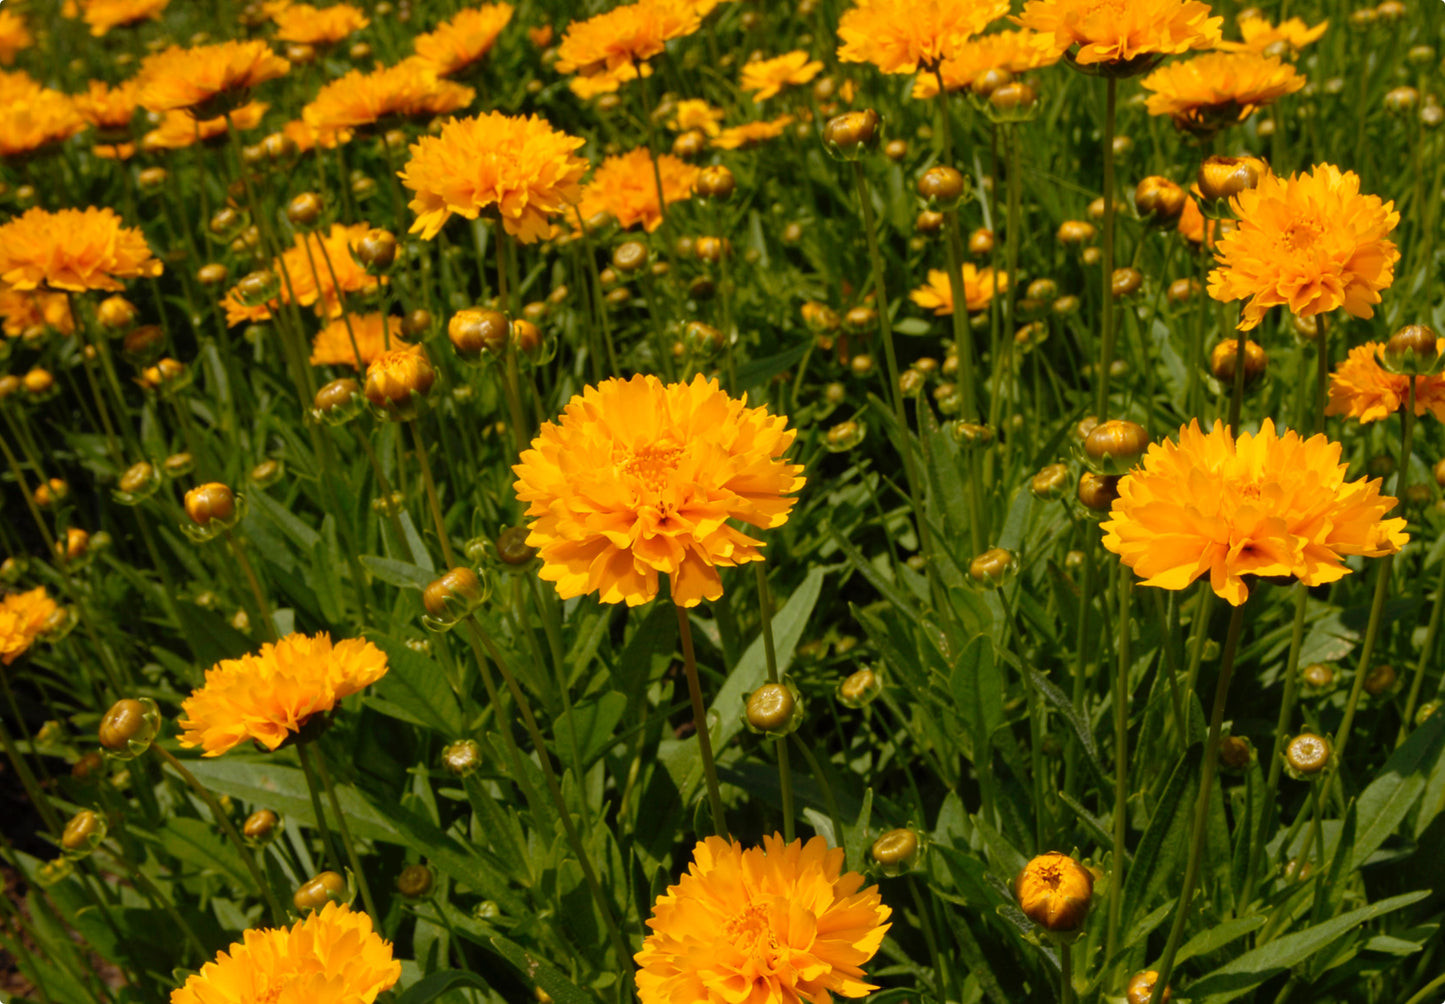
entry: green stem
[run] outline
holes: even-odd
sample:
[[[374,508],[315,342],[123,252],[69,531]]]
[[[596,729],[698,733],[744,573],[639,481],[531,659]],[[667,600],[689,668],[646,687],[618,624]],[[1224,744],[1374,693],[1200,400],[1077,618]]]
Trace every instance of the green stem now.
[[[239,540],[227,528],[225,535],[229,546],[248,583],[258,608],[258,614],[262,624],[263,637],[271,641],[277,640],[277,631],[270,607],[254,570]]]
[[[415,445],[429,507],[435,526],[444,560],[448,568],[456,567],[455,558],[447,532],[427,450],[426,444],[422,437],[417,420],[412,419],[405,423],[410,427]]]
[[[298,757],[306,780],[313,812],[328,860],[334,870],[341,872],[346,869],[341,856],[337,851],[332,833],[326,821],[320,795],[321,786],[316,774],[308,749],[309,743],[297,743]]]
[[[780,683],[772,627],[773,608],[763,561],[753,562],[758,596],[762,635],[769,683],[776,684]],[[777,753],[785,841],[790,842],[794,839],[795,827],[792,782],[789,756],[786,741],[780,740],[775,742]]]
[[[1445,609],[1445,562],[1442,561],[1426,635],[1417,660],[1400,730],[1396,742],[1397,747],[1405,741],[1412,725],[1425,674],[1426,665],[1430,660],[1433,653],[1441,622],[1442,609]]]
[[[728,838],[729,834],[718,781],[706,711],[703,701],[687,608],[677,604],[676,609],[680,638],[683,651],[685,672],[693,711],[695,731],[698,737],[699,751],[715,831],[720,836]]]
[[[1158,975],[1149,1004],[1161,1004],[1173,972],[1175,960],[1183,939],[1201,867],[1209,812],[1210,797],[1217,768],[1223,717],[1243,623],[1244,603],[1232,608],[1220,670],[1213,701],[1208,735],[1204,749],[1199,793],[1194,810],[1187,865],[1173,922],[1163,956],[1157,968]]]
[[[323,752],[318,744],[314,750],[315,768],[326,791],[329,803],[340,833],[342,845],[345,849],[351,870],[354,875],[366,909],[379,933],[381,929],[381,917],[376,908],[346,816],[341,807],[335,785],[330,777]],[[302,743],[302,749],[309,745]]]
[[[1061,969],[1060,982],[1060,1004],[1073,1004],[1075,997],[1073,983],[1072,944],[1064,943],[1058,946]]]
[[[1097,373],[1096,418],[1102,424],[1108,417],[1109,384],[1115,343],[1112,279],[1115,261],[1114,206],[1115,171],[1114,139],[1116,130],[1117,84],[1116,77],[1110,76],[1106,78],[1106,97],[1102,155],[1103,159],[1104,210],[1102,224],[1102,329],[1100,347],[1099,369]]]
[[[811,748],[804,742],[798,734],[794,733],[791,737],[804,757],[815,780],[823,791],[824,796],[837,845],[842,847],[843,837],[842,817],[833,788]]]
[[[1115,793],[1112,835],[1112,857],[1105,959],[1114,959],[1121,917],[1127,834],[1128,767],[1128,705],[1129,695],[1132,576],[1125,572],[1120,578],[1120,612],[1118,620],[1117,671],[1114,683],[1115,755]]]

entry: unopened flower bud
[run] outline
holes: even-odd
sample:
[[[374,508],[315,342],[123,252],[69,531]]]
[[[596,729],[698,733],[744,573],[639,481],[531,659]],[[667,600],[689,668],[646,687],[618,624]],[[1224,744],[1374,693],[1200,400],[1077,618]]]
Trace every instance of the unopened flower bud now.
[[[1128,982],[1126,992],[1126,1004],[1170,1004],[1172,997],[1170,989],[1167,985],[1159,995],[1158,1000],[1154,1001],[1154,988],[1160,975],[1154,970],[1146,970],[1135,974]]]
[[[500,311],[487,308],[470,308],[456,312],[448,323],[448,337],[459,357],[465,361],[476,361],[486,354],[499,357],[505,352],[510,328],[506,315]]]
[[[998,89],[1013,81],[1013,74],[1004,66],[991,66],[979,73],[970,83],[969,87],[972,93],[982,98],[987,98]]]
[[[320,221],[323,211],[323,204],[319,195],[313,192],[303,192],[292,198],[287,205],[286,213],[289,221],[299,229],[308,230],[315,227]]]
[[[1060,243],[1073,246],[1083,245],[1093,241],[1097,233],[1095,226],[1085,221],[1075,220],[1067,220],[1060,224],[1056,237]]]
[[[66,856],[78,859],[86,856],[100,847],[106,837],[108,828],[104,817],[99,813],[89,809],[84,809],[74,815],[64,828],[61,838],[61,844]]]
[[[1421,705],[1417,711],[1414,723],[1416,727],[1421,727],[1435,714],[1442,708],[1442,702],[1438,700],[1432,700]]]
[[[323,871],[297,888],[293,896],[293,903],[298,911],[304,914],[322,909],[328,902],[346,903],[349,899],[346,880],[339,873],[332,871]]]
[[[1378,697],[1394,687],[1398,678],[1398,674],[1392,665],[1382,664],[1373,667],[1366,676],[1363,685],[1364,690],[1372,696]]]
[[[137,175],[137,183],[144,194],[151,194],[160,190],[165,185],[168,178],[168,173],[164,168],[152,167],[143,170]]]
[[[353,378],[342,378],[330,382],[319,389],[314,399],[313,416],[332,425],[342,424],[358,414],[365,401],[360,384]]]
[[[920,857],[921,845],[917,835],[911,828],[895,828],[884,833],[877,838],[870,847],[870,856],[884,875],[897,876],[912,869]]]
[[[881,121],[877,112],[871,109],[846,112],[831,119],[824,126],[822,134],[826,149],[837,159],[856,160],[866,149],[875,145],[879,138]]]
[[[685,160],[689,160],[701,155],[707,147],[707,140],[705,134],[700,130],[692,129],[679,134],[674,140],[672,146],[672,155]]]
[[[1286,768],[1294,779],[1302,780],[1319,775],[1331,766],[1333,758],[1333,746],[1328,738],[1310,733],[1302,733],[1289,742],[1284,753]]]
[[[242,306],[250,308],[260,307],[277,298],[280,293],[280,282],[275,273],[268,270],[258,270],[247,274],[234,286],[232,291]]]
[[[133,303],[119,295],[113,295],[102,301],[97,308],[97,319],[102,326],[112,331],[120,331],[132,327],[140,314]]]
[[[805,324],[814,334],[821,334],[837,330],[841,322],[839,317],[834,310],[825,304],[815,301],[809,301],[802,304],[801,313]]]
[[[1030,479],[1030,491],[1038,498],[1045,501],[1050,501],[1063,497],[1068,487],[1069,472],[1066,465],[1057,463],[1043,468]]]
[[[1088,432],[1084,439],[1083,448],[1085,454],[1091,463],[1101,474],[1124,474],[1139,462],[1150,445],[1150,436],[1143,427],[1131,421],[1113,419],[1097,425]]]
[[[713,198],[726,200],[733,194],[736,185],[733,173],[724,165],[709,165],[700,171],[694,183],[694,191],[699,197],[707,199]]]
[[[372,276],[383,275],[391,269],[396,259],[398,247],[397,239],[391,231],[380,228],[372,228],[350,249],[354,259]]]
[[[1192,278],[1181,278],[1172,282],[1165,293],[1169,302],[1177,304],[1190,300],[1198,295],[1201,288],[1199,282]]]
[[[916,185],[919,196],[928,204],[928,208],[937,211],[946,211],[956,208],[968,193],[969,185],[964,175],[955,168],[947,165],[934,165],[920,176]]]
[[[473,773],[480,769],[483,761],[481,747],[475,740],[467,739],[454,742],[444,747],[441,753],[441,759],[444,769],[455,776],[464,777]]]
[[[1139,182],[1135,190],[1135,204],[1140,216],[1156,226],[1171,226],[1180,218],[1187,200],[1187,195],[1181,186],[1169,179],[1159,176],[1148,176]]]
[[[1218,754],[1220,768],[1236,772],[1245,770],[1255,758],[1256,754],[1252,743],[1245,737],[1232,735],[1224,737],[1221,741]]]
[[[858,420],[846,420],[830,427],[825,435],[824,446],[831,452],[839,453],[849,451],[861,444],[866,434],[866,427]]]
[[[1138,291],[1142,284],[1143,276],[1140,270],[1130,267],[1121,267],[1115,269],[1112,275],[1110,285],[1111,295],[1116,298],[1133,294]]]
[[[765,683],[750,694],[746,703],[745,721],[750,730],[777,739],[785,737],[797,729],[803,720],[802,698],[799,692],[789,683]]]
[[[102,719],[98,731],[98,742],[111,756],[120,759],[130,759],[146,751],[159,732],[161,717],[157,703],[149,698],[125,698],[114,703]]]
[[[415,417],[436,379],[436,373],[421,345],[408,345],[385,353],[370,364],[365,377],[364,394],[379,416],[393,420],[407,420]]]
[[[1000,113],[1005,120],[1013,120],[1031,111],[1038,102],[1038,94],[1032,87],[1021,81],[1012,81],[994,89],[988,98],[989,104],[995,112]]]
[[[1231,384],[1235,378],[1238,341],[1236,337],[1227,337],[1214,346],[1210,354],[1210,370],[1213,376],[1224,384]],[[1244,387],[1248,388],[1256,384],[1266,371],[1268,364],[1268,355],[1260,345],[1250,339],[1245,341]]]
[[[278,815],[270,809],[260,809],[251,813],[244,822],[241,832],[246,841],[253,845],[262,845],[274,838],[280,829],[280,823]]]
[[[1086,508],[1097,513],[1108,513],[1118,496],[1118,486],[1119,476],[1098,474],[1088,470],[1081,474],[1077,491],[1078,501]]]
[[[71,776],[73,780],[82,783],[91,783],[100,777],[104,770],[104,759],[98,752],[91,750],[80,756],[71,768]]]
[[[1092,873],[1071,857],[1058,852],[1050,852],[1031,859],[1015,880],[1015,893],[1021,909],[1029,919],[1051,933],[1072,933],[1082,928],[1091,902],[1094,881]]]
[[[882,693],[883,685],[881,677],[874,669],[864,667],[857,670],[842,680],[837,687],[836,696],[839,702],[850,708],[860,708],[870,703]]]
[[[948,427],[955,442],[964,447],[979,448],[989,446],[995,439],[994,431],[988,426],[977,422],[963,419],[950,423]]]
[[[1382,354],[1385,368],[1394,373],[1408,375],[1429,375],[1438,372],[1445,360],[1445,344],[1430,327],[1420,324],[1412,324],[1399,329],[1388,340]]]
[[[423,621],[432,630],[444,630],[453,626],[482,604],[488,595],[488,589],[482,580],[470,568],[458,567],[451,569],[429,584],[423,592],[423,605],[428,615]]]
[[[969,576],[976,582],[988,588],[998,588],[1008,581],[1017,572],[1019,565],[1018,556],[1005,548],[992,548],[974,557],[969,566]]]
[[[1228,200],[1240,192],[1257,186],[1261,176],[1268,170],[1265,164],[1257,158],[1247,157],[1242,158],[1214,155],[1203,160],[1197,176],[1198,188],[1204,199],[1210,202]]]
[[[396,882],[397,891],[404,897],[408,899],[419,899],[428,895],[434,886],[434,877],[432,872],[427,866],[420,864],[412,864],[403,869]]]
[[[189,518],[196,524],[203,527],[208,526],[213,520],[225,523],[233,518],[236,512],[236,498],[231,489],[225,484],[213,482],[190,489],[185,495],[184,508]]]
[[[188,452],[180,452],[166,457],[162,463],[162,469],[165,475],[172,479],[177,479],[190,473],[194,466],[194,457]]]
[[[629,240],[617,246],[614,250],[612,256],[613,267],[619,272],[629,274],[636,272],[645,266],[648,262],[650,257],[647,245],[641,241]]]
[[[546,335],[536,323],[524,317],[513,320],[510,326],[510,345],[521,363],[534,367],[549,362],[556,353],[556,339]]]
[[[1329,690],[1335,684],[1336,676],[1334,668],[1324,663],[1313,663],[1300,670],[1301,679],[1307,690],[1317,693]]]
[[[684,340],[690,350],[697,355],[710,356],[723,348],[726,343],[725,337],[720,330],[704,322],[695,320],[688,322],[684,329]]]
[[[902,139],[893,139],[884,145],[884,155],[894,162],[900,162],[905,159],[908,153],[908,148],[907,141]]]

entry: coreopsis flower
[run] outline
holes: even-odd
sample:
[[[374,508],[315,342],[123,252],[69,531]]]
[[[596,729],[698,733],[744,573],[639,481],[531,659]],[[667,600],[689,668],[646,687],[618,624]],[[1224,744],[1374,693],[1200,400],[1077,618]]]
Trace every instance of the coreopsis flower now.
[[[449,76],[472,66],[486,56],[513,15],[513,6],[508,3],[490,3],[476,8],[465,8],[431,32],[415,36],[414,47],[416,54],[431,63],[438,76]]]
[[[312,366],[343,365],[359,370],[373,362],[385,352],[405,345],[400,333],[400,318],[386,318],[384,327],[382,313],[371,313],[363,315],[351,314],[348,318],[329,321],[314,337],[310,362]]]
[[[268,103],[252,101],[232,110],[228,117],[224,115],[208,119],[197,119],[188,111],[173,111],[164,113],[158,125],[144,134],[140,142],[142,149],[149,152],[187,148],[196,143],[218,141],[226,136],[232,123],[238,131],[248,131],[259,126],[268,107]]]
[[[171,0],[83,0],[81,16],[93,37],[103,37],[113,28],[132,25],[144,20],[159,20]]]
[[[1328,19],[1310,28],[1301,18],[1292,17],[1276,26],[1256,12],[1254,16],[1242,18],[1238,23],[1242,41],[1219,41],[1215,48],[1226,51],[1246,51],[1263,52],[1277,46],[1284,49],[1287,54],[1293,55],[1322,37],[1329,25]]]
[[[710,138],[710,145],[719,149],[736,150],[748,149],[767,141],[781,136],[794,121],[793,115],[783,115],[771,120],[750,122],[722,129],[714,136]]]
[[[76,109],[69,95],[51,89],[39,89],[25,97],[0,104],[0,158],[17,157],[32,154],[48,146],[64,141],[85,128],[85,122]]]
[[[732,519],[764,530],[784,524],[795,500],[787,496],[803,487],[802,467],[782,459],[795,434],[786,428],[786,419],[731,397],[700,374],[690,383],[665,384],[652,375],[637,375],[628,380],[612,378],[573,397],[557,423],[547,422],[515,467],[517,499],[528,505],[529,545],[539,549],[542,579],[553,582],[563,599],[597,591],[602,602],[639,605],[657,596],[659,574],[669,575],[673,602],[687,607],[722,595],[718,568],[762,559],[761,543],[731,526]]]
[[[180,745],[188,748],[203,747],[207,757],[219,756],[248,739],[272,751],[300,731],[313,715],[329,713],[340,700],[380,680],[389,669],[385,653],[364,639],[347,639],[333,643],[327,633],[310,636],[294,633],[241,658],[222,660],[206,672],[205,683],[182,702]]]
[[[1213,47],[1220,38],[1221,17],[1211,17],[1209,4],[1195,0],[1028,0],[1014,22],[1045,37],[1043,43],[1060,52],[1067,52],[1075,64],[1124,71],[1144,67],[1160,56]]]
[[[33,37],[29,31],[24,18],[10,10],[0,10],[0,66],[8,66],[13,64],[16,54],[33,45]]]
[[[684,99],[676,103],[672,117],[667,124],[670,129],[679,132],[684,132],[695,129],[710,137],[718,134],[721,128],[719,124],[725,116],[725,110],[714,107],[704,100],[696,99]]]
[[[1215,259],[1221,265],[1209,274],[1209,295],[1224,302],[1245,299],[1239,328],[1246,331],[1258,325],[1269,307],[1285,305],[1297,316],[1308,317],[1342,307],[1352,316],[1370,318],[1383,290],[1393,282],[1393,266],[1401,254],[1387,236],[1400,220],[1392,202],[1386,203],[1377,196],[1360,194],[1360,178],[1324,163],[1307,174],[1295,174],[1285,179],[1266,173],[1255,188],[1242,191],[1230,201],[1238,220],[1238,229],[1220,238]]]
[[[426,118],[457,111],[471,104],[475,96],[475,89],[450,81],[439,79],[431,62],[411,56],[396,65],[367,72],[354,70],[322,87],[310,103],[302,108],[302,119],[317,131],[325,146],[346,141],[354,130],[381,126],[384,120],[393,117]]]
[[[369,915],[352,911],[347,905],[329,902],[288,928],[246,930],[241,941],[233,943],[171,994],[169,1004],[251,1004],[263,1001],[290,1002],[309,1001],[318,1004],[372,1004],[380,993],[392,987],[401,976],[401,963],[394,959],[392,946],[375,932]]]
[[[127,80],[113,87],[100,80],[90,80],[85,92],[73,96],[72,100],[75,110],[88,125],[105,134],[128,133],[138,105],[139,85],[135,80]]]
[[[1408,399],[1410,376],[1389,371],[1383,365],[1384,343],[1369,342],[1351,349],[1345,362],[1339,365],[1330,376],[1327,415],[1342,415],[1364,424],[1386,418],[1404,407]],[[1422,416],[1428,411],[1440,420],[1445,421],[1445,375],[1415,375],[1415,416]],[[1445,352],[1445,338],[1437,341],[1440,352]]]
[[[546,237],[550,230],[549,217],[562,212],[581,198],[580,180],[587,170],[587,161],[575,153],[586,141],[555,129],[537,116],[519,117],[492,112],[485,115],[448,121],[437,136],[422,137],[411,149],[411,157],[400,176],[404,185],[416,193],[409,206],[417,217],[410,230],[428,240],[434,237],[453,214],[475,220],[482,212],[500,218],[507,232],[526,244]]]
[[[1350,572],[1342,559],[1353,554],[1374,557],[1395,553],[1408,541],[1404,519],[1383,519],[1397,501],[1379,493],[1380,480],[1345,482],[1348,465],[1340,463],[1341,447],[1318,434],[1305,441],[1294,430],[1279,434],[1268,418],[1257,434],[1244,433],[1237,438],[1219,421],[1205,434],[1196,420],[1180,431],[1178,440],[1151,445],[1141,465],[1120,480],[1102,543],[1149,585],[1179,591],[1206,574],[1215,593],[1236,607],[1249,595],[1244,576],[1290,576],[1310,586],[1336,581]]]
[[[845,853],[819,837],[785,843],[777,834],[763,839],[763,846],[744,849],[739,843],[712,836],[696,845],[688,871],[658,899],[647,923],[652,930],[636,955],[638,996],[642,1004],[694,1004],[699,1001],[732,1000],[760,1004],[796,1004],[831,1001],[833,995],[857,999],[877,988],[865,981],[862,966],[875,955],[889,927],[890,908],[883,904],[876,885],[865,888],[863,875],[843,871]]]
[[[109,208],[64,209],[54,212],[35,207],[0,226],[0,280],[17,290],[45,289],[78,292],[94,289],[118,291],[124,288],[120,280],[161,275],[162,263],[152,256],[140,229],[123,227],[121,217]]]
[[[0,70],[0,105],[29,99],[42,90],[42,85],[23,70],[9,71]]]
[[[0,662],[8,666],[26,652],[57,610],[57,605],[42,586],[26,592],[6,595],[0,603]]]
[[[591,180],[583,187],[577,209],[583,219],[590,219],[598,212],[608,212],[624,230],[641,224],[650,233],[660,225],[662,217],[657,188],[653,174],[652,155],[646,148],[636,148],[624,154],[607,157],[596,169]],[[663,195],[667,203],[689,198],[699,169],[671,155],[658,154],[657,167],[661,177]]]
[[[198,117],[213,118],[215,113],[244,103],[246,92],[261,83],[284,75],[290,68],[289,62],[272,51],[267,43],[261,40],[233,41],[185,48],[173,46],[145,58],[137,75],[140,86],[139,102],[142,106],[153,111],[205,109]]]
[[[275,296],[260,303],[245,303],[240,284],[229,291],[222,301],[229,326],[269,319],[281,303],[294,302],[302,306],[312,306],[319,317],[332,318],[341,317],[343,296],[368,292],[389,281],[387,277],[371,276],[352,256],[350,248],[360,242],[372,227],[364,221],[350,225],[335,223],[327,230],[296,235],[293,245],[272,261],[272,270],[279,279]]]
[[[701,15],[695,5],[682,0],[638,0],[590,18],[569,24],[558,46],[556,68],[560,73],[577,73],[587,77],[600,72],[614,72],[623,67],[643,63],[662,52],[667,41],[692,34],[701,26]]]
[[[1092,901],[1094,879],[1091,872],[1070,856],[1059,852],[1049,852],[1031,859],[1015,878],[1015,894],[1024,915],[1048,931],[1062,934],[1075,931],[1082,926]]]
[[[976,313],[987,308],[995,295],[1008,289],[1010,281],[1008,274],[988,266],[977,268],[971,263],[965,263],[962,268],[962,274],[966,308],[969,313]],[[954,307],[953,295],[948,274],[942,270],[929,270],[927,284],[910,292],[910,299],[924,309],[932,309],[937,316],[952,315]]]
[[[649,63],[634,65],[630,64],[621,66],[614,70],[603,70],[587,75],[575,75],[568,82],[568,88],[580,100],[589,101],[601,95],[616,92],[623,84],[639,78],[646,78],[652,76],[653,70]]]
[[[1013,74],[1020,74],[1057,63],[1061,53],[1042,40],[1033,31],[1022,30],[989,33],[955,47],[950,55],[942,61],[939,70],[945,88],[951,92],[968,88],[977,77],[990,70],[1001,69]],[[920,74],[915,80],[911,97],[925,101],[937,96],[938,80],[933,74]]]
[[[842,42],[837,51],[839,61],[871,63],[886,74],[912,74],[921,70],[932,72],[959,47],[1009,11],[1008,0],[858,0],[857,5],[844,12],[839,22],[837,33]]]
[[[1145,104],[1151,115],[1170,115],[1178,128],[1203,136],[1211,135],[1223,126],[1243,120],[1258,109],[1304,87],[1306,80],[1290,64],[1252,52],[1234,53],[1212,52],[1160,67],[1141,80],[1142,87],[1151,93]]]
[[[334,44],[367,26],[371,22],[360,9],[347,3],[339,3],[322,8],[303,3],[292,3],[274,13],[272,19],[277,27],[276,38],[281,41],[320,47]]]
[[[752,99],[759,103],[780,93],[783,87],[808,83],[823,70],[823,62],[809,59],[805,50],[795,50],[771,59],[757,60],[744,65],[740,77],[740,90],[755,92]]]
[[[62,292],[46,292],[38,290],[24,291],[15,290],[0,282],[0,316],[3,320],[3,333],[9,337],[19,337],[35,327],[51,328],[66,336],[74,332],[74,321],[70,309],[68,296]]]

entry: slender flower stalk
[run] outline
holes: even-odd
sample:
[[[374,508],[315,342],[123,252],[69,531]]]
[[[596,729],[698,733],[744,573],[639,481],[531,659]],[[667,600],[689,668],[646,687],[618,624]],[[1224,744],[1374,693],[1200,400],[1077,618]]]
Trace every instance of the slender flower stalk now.
[[[314,766],[326,793],[350,866],[367,911],[379,930],[381,917],[376,908],[346,815],[342,809],[336,787],[330,776],[323,751],[317,743],[314,750]],[[302,743],[300,748],[304,753],[307,743]],[[309,784],[312,776],[308,773],[307,778]]]
[[[729,833],[716,770],[708,721],[698,673],[690,624],[687,609],[678,604],[676,608],[680,640],[683,652],[685,673],[693,712],[695,732],[698,739],[700,758],[715,834],[728,839]]]
[[[1116,131],[1117,93],[1117,77],[1106,76],[1104,133],[1102,141],[1104,205],[1101,240],[1102,274],[1102,301],[1100,350],[1096,383],[1095,417],[1101,423],[1108,419],[1109,385],[1115,345],[1113,279],[1115,247],[1115,164],[1114,140]],[[1235,367],[1242,374],[1244,367],[1240,365]]]
[[[754,565],[768,682],[774,684],[780,683],[772,626],[773,606],[763,561]],[[794,817],[792,780],[788,750],[784,737],[774,742],[777,754],[785,841],[791,842],[794,838],[795,822]]]
[[[1120,575],[1118,620],[1117,669],[1114,680],[1115,770],[1115,794],[1112,824],[1112,852],[1106,936],[1105,959],[1113,959],[1122,915],[1127,835],[1128,772],[1129,763],[1128,754],[1129,677],[1132,663],[1130,645],[1133,622],[1131,615],[1133,584],[1130,576]]]
[[[297,743],[298,756],[306,782],[313,812],[322,841],[326,856],[333,869],[339,872],[346,871],[346,863],[337,849],[334,835],[327,821],[321,798],[322,783],[319,779],[308,748],[309,743]]]
[[[274,641],[278,638],[274,618],[268,601],[254,569],[241,543],[229,529],[225,529],[225,537],[232,554],[246,579],[256,604],[263,635],[266,640]]]

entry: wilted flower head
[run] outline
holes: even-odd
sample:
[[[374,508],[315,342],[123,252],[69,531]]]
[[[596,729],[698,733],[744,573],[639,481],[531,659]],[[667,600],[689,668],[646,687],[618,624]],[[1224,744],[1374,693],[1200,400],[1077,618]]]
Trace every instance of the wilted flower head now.
[[[718,568],[762,559],[761,543],[731,526],[733,519],[764,530],[784,524],[795,500],[788,496],[802,487],[801,468],[782,459],[794,436],[782,418],[733,398],[699,374],[691,383],[664,384],[654,376],[637,375],[628,380],[613,378],[574,397],[557,423],[546,423],[515,467],[517,497],[528,505],[529,545],[539,548],[542,579],[554,582],[563,599],[598,591],[603,602],[641,604],[657,595],[659,574],[670,576],[673,602],[685,607],[722,594]]]
[[[122,290],[122,279],[160,276],[163,265],[153,257],[140,229],[123,227],[120,216],[109,208],[63,209],[53,213],[36,207],[0,226],[0,280],[18,290],[46,289],[79,292],[92,289]]]
[[[712,837],[697,844],[687,872],[659,898],[647,923],[652,930],[634,958],[638,966],[637,989],[642,1004],[690,1004],[715,998],[762,1004],[796,1004],[830,1001],[833,994],[856,999],[877,988],[865,981],[862,967],[877,951],[889,927],[890,909],[882,903],[877,887],[864,888],[864,876],[843,870],[845,853],[819,837],[785,843],[777,834],[764,838],[763,846],[745,849],[738,843]]]
[[[844,12],[838,24],[838,36],[842,41],[837,54],[841,62],[870,62],[884,73],[903,74],[934,70],[960,46],[986,28],[989,23],[1008,13],[1008,0],[860,0],[855,6]]]
[[[1285,179],[1266,173],[1255,188],[1242,191],[1230,202],[1239,220],[1238,229],[1219,240],[1216,258],[1220,266],[1209,274],[1209,294],[1220,301],[1246,299],[1239,326],[1243,331],[1256,327],[1270,307],[1284,305],[1297,316],[1307,317],[1341,308],[1353,316],[1370,318],[1383,290],[1393,282],[1393,266],[1401,254],[1387,236],[1399,223],[1399,213],[1377,196],[1360,194],[1360,178],[1326,163],[1305,174],[1295,174]]]
[[[1345,482],[1347,465],[1340,462],[1341,447],[1319,434],[1306,440],[1291,430],[1279,435],[1268,418],[1257,434],[1243,433],[1236,439],[1220,421],[1206,434],[1195,421],[1180,431],[1179,440],[1152,444],[1141,466],[1120,481],[1102,543],[1149,585],[1178,591],[1208,573],[1212,589],[1229,603],[1239,606],[1249,593],[1243,576],[1291,576],[1310,586],[1336,581],[1349,572],[1342,559],[1348,555],[1381,556],[1398,551],[1408,540],[1404,519],[1383,519],[1397,500],[1379,493],[1380,480]]]

